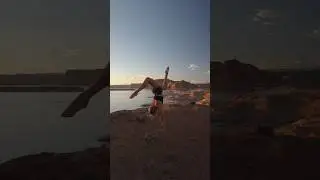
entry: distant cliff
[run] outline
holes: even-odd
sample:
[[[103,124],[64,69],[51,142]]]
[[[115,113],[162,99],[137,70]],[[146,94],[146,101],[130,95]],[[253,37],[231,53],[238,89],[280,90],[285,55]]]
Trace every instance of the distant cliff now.
[[[166,85],[167,83],[167,89],[175,90],[178,89],[176,90],[187,89],[191,89],[200,88],[200,86],[183,80],[179,81],[176,81],[168,79]],[[129,86],[132,88],[137,88],[142,84],[137,83],[133,83]],[[158,84],[162,85],[164,79],[157,79],[155,80]],[[201,84],[202,88],[204,85],[205,84]],[[149,85],[148,88],[151,88]],[[208,83],[207,88],[209,85]]]
[[[70,70],[66,71],[65,75],[66,79],[65,80],[65,84],[72,85],[89,85],[96,82],[102,73],[103,71],[103,69],[95,69],[93,70]]]
[[[218,61],[211,61],[210,66],[210,76],[211,90],[218,91],[248,91],[252,90],[256,88],[269,88],[279,86],[288,86],[296,88],[320,88],[320,70],[316,69],[311,70],[299,69],[265,70],[260,69],[250,64],[243,63],[235,59],[222,62]]]
[[[93,83],[98,79],[102,72],[102,69],[95,69],[93,70],[68,70],[64,73],[54,73],[24,74],[2,75],[0,75],[0,85],[72,85],[85,86],[89,85]]]
[[[52,73],[30,74],[22,74],[4,75],[0,75],[0,85],[4,86],[19,85],[29,85],[52,86],[87,86],[97,81],[102,73],[103,73],[103,69],[94,69],[82,70],[75,69],[71,70],[68,70],[64,73]],[[167,83],[168,89],[185,89],[204,88],[208,88],[211,86],[208,84],[193,84],[189,82],[183,80],[179,81],[175,81],[168,79]],[[112,85],[111,88],[116,89],[127,89],[125,88],[133,89],[137,88],[142,84],[138,83],[133,83],[129,85]],[[162,85],[163,79],[156,79],[157,82]]]
[[[168,83],[168,88],[173,90],[178,89],[192,89],[199,88],[199,86],[195,84],[193,84],[189,82],[182,80],[180,81],[176,81]]]
[[[214,90],[250,90],[257,85],[262,81],[262,72],[256,67],[252,65],[243,63],[237,60],[229,60],[224,62],[212,61],[210,65],[210,77],[211,89]]]

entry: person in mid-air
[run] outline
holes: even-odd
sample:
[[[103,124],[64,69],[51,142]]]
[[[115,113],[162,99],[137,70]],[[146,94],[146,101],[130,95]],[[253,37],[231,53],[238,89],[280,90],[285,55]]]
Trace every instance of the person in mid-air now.
[[[165,77],[161,86],[157,81],[149,77],[145,78],[145,79],[139,88],[133,92],[129,99],[131,99],[138,95],[138,93],[149,85],[151,85],[154,96],[151,104],[148,109],[150,114],[154,115],[155,116],[160,117],[162,127],[164,126],[163,111],[164,111],[163,104],[163,89],[164,91],[167,87],[167,80],[169,69],[169,67],[167,67],[165,71]]]
[[[76,113],[82,109],[86,108],[89,102],[92,97],[103,89],[109,86],[110,84],[110,64],[109,62],[103,70],[102,74],[96,83],[95,83],[86,90],[78,95],[76,99],[71,103],[61,115],[63,117],[73,117]]]

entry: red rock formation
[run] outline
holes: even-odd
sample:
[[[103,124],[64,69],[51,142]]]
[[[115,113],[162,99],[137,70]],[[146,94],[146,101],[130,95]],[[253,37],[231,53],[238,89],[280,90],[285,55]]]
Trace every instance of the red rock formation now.
[[[188,89],[194,89],[199,87],[198,85],[194,84],[191,83],[183,80],[179,81],[175,81],[168,79],[167,82],[167,89],[175,90]],[[158,84],[162,85],[163,81],[163,79],[155,79],[155,80]],[[140,84],[131,84],[131,87],[136,88],[140,86]],[[149,88],[151,88],[150,85]]]
[[[210,80],[211,84],[211,89],[214,90],[250,90],[260,82],[262,78],[262,72],[256,67],[249,64],[245,64],[240,62],[239,61],[234,59],[235,60],[230,60],[223,62],[225,63],[219,62],[211,62],[210,72],[211,78]]]

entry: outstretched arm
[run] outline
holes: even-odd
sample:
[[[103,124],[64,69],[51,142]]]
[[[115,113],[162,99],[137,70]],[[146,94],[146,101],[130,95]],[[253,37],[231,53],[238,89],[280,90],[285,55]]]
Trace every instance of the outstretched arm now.
[[[104,69],[102,74],[96,83],[95,83],[86,90],[78,95],[76,99],[70,104],[62,114],[61,116],[64,117],[73,117],[76,113],[82,109],[86,108],[89,102],[92,97],[110,84],[109,81],[110,64],[108,63],[106,67]]]
[[[165,73],[165,77],[162,84],[162,89],[166,89],[167,87],[167,80],[169,69],[169,65],[166,69]]]
[[[91,97],[98,93],[99,92],[103,89],[110,85],[109,79],[110,75],[110,63],[108,63],[106,67],[104,69],[101,76],[100,77],[97,82],[88,88],[85,92],[86,93]]]

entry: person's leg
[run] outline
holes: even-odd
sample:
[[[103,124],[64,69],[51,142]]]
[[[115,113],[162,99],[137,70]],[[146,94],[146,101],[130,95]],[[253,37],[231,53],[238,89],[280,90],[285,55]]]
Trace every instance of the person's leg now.
[[[135,97],[140,91],[147,87],[148,83],[149,84],[154,88],[160,87],[160,86],[154,79],[147,77],[143,82],[139,88],[133,92],[133,94],[129,97],[131,98]]]
[[[166,125],[164,119],[165,118],[161,115],[158,116],[160,117],[158,117],[160,121],[161,128],[162,130],[166,130]]]
[[[159,105],[158,104],[157,118],[159,119],[161,128],[163,130],[167,129],[166,128],[166,123],[164,117],[164,111],[163,104]]]

